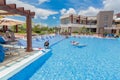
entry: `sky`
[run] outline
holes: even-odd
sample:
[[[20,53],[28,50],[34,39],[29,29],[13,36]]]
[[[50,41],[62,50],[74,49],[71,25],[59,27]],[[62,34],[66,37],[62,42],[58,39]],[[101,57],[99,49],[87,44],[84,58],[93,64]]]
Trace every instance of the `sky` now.
[[[35,17],[31,20],[36,24],[41,24],[47,26],[53,27],[61,25],[60,24],[60,16],[71,14],[74,14],[86,16],[96,16],[99,11],[112,10],[114,10],[114,14],[119,13],[120,11],[119,4],[120,6],[120,0],[6,0],[6,3],[9,4],[15,3],[17,6],[18,7],[23,7],[27,10],[30,10],[35,12]],[[25,19],[25,17],[23,17],[19,16],[19,17],[14,16],[10,18],[12,18],[22,20],[24,21]]]

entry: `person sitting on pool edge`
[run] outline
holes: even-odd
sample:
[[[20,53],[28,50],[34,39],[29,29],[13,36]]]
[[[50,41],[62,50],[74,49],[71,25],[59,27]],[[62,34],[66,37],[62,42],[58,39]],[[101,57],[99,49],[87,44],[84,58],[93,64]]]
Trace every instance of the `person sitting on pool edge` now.
[[[48,49],[49,47],[49,41],[46,41],[44,44],[45,49]]]

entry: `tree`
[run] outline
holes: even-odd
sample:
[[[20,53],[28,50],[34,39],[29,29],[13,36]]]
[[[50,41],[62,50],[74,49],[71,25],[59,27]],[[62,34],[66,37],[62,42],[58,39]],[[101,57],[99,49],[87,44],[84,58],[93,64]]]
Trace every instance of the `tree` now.
[[[26,24],[24,24],[19,27],[18,28],[18,32],[21,33],[26,33]]]
[[[89,32],[89,31],[84,25],[82,28],[81,27],[79,32],[83,34],[88,34]]]
[[[34,33],[37,33],[41,35],[45,34],[49,34],[54,33],[55,29],[53,26],[53,28],[49,27],[40,27],[40,25],[35,25],[32,29]]]
[[[41,31],[39,25],[37,25],[32,28],[33,32],[38,33],[42,32]]]
[[[54,28],[49,28],[48,31],[48,33],[54,33]]]

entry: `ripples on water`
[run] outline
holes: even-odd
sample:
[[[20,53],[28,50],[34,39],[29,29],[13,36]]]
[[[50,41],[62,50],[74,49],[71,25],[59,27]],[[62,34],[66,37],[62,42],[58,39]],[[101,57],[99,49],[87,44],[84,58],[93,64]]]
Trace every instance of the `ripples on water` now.
[[[120,41],[119,41],[116,39],[107,39],[89,38],[69,38],[59,43],[52,47],[52,52],[53,54],[49,59],[31,78],[31,80],[120,80]],[[82,44],[87,44],[87,46],[85,47],[81,47],[81,48],[73,46],[69,42],[73,40],[75,40],[81,43]]]

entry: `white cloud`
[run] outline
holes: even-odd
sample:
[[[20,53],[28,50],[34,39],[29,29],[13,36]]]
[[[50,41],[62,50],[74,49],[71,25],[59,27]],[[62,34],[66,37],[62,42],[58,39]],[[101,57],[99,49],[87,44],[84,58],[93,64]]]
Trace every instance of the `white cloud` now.
[[[39,2],[39,4],[41,4],[45,2],[49,2],[49,0],[38,0]]]
[[[60,10],[61,15],[64,15],[65,14],[67,10],[65,9],[61,9],[63,10]]]
[[[120,0],[103,0],[102,4],[103,2],[103,7],[101,8],[97,8],[90,6],[85,10],[79,10],[79,12],[77,14],[81,15],[90,16],[96,16],[97,15],[99,11],[110,10],[114,10],[115,14],[116,13],[120,12],[120,7],[119,9],[120,1]],[[76,12],[75,9],[71,8],[67,9],[69,10],[63,9],[59,12],[61,12],[61,15],[63,15],[71,13],[76,14]],[[74,0],[72,0],[72,1],[73,1]]]
[[[97,14],[101,9],[96,8],[92,7],[90,7],[86,10],[80,10],[78,14],[81,15],[89,16],[93,16],[97,15]]]
[[[76,10],[75,12],[74,8],[70,8],[67,10],[63,8],[61,11],[60,9],[61,15],[72,14],[76,14]]]
[[[100,9],[96,8],[90,6],[88,9],[84,10],[80,10],[79,13],[79,14],[86,15],[94,16],[98,14],[97,13],[100,11],[109,10],[114,10],[115,14],[116,13],[120,12],[120,7],[119,9],[120,1],[120,0],[103,0],[103,8],[98,8]]]
[[[55,15],[54,17],[53,15],[53,19],[56,19]]]
[[[13,1],[9,0],[6,0],[6,3],[9,4],[15,3],[17,6],[18,7],[24,7],[26,11],[27,10],[34,11],[36,13],[35,18],[41,17],[39,18],[43,19],[47,19],[48,17],[48,16],[56,14],[58,14],[58,12],[44,9],[40,8],[36,8],[35,6],[25,3],[19,0],[11,0]]]
[[[36,9],[36,11],[35,11],[37,16],[41,18],[42,19],[47,19],[48,17],[48,16],[56,14],[58,14],[58,12],[50,11],[51,10],[40,9]]]
[[[114,10],[116,12],[114,13],[119,12],[120,12],[120,7],[119,9],[120,4],[120,0],[105,0],[103,1],[104,9],[105,10]]]
[[[66,14],[76,14],[76,12],[73,8],[69,8],[69,9]]]

